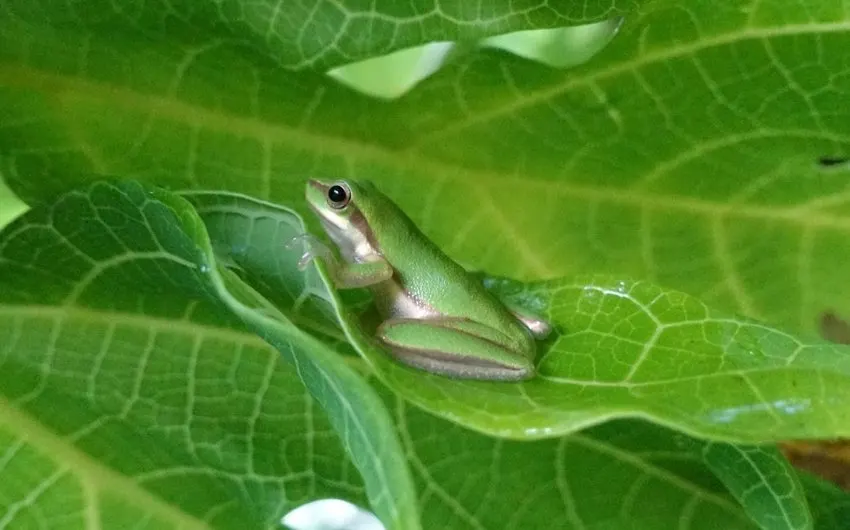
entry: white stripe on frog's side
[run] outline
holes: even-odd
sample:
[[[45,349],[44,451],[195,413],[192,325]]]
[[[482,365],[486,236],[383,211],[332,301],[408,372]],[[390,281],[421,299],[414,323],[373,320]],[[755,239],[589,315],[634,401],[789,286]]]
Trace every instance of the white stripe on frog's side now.
[[[440,317],[444,316],[434,308],[418,299],[410,293],[404,290],[395,274],[391,279],[370,287],[374,295],[376,305],[380,314],[386,318],[400,318],[423,319]]]

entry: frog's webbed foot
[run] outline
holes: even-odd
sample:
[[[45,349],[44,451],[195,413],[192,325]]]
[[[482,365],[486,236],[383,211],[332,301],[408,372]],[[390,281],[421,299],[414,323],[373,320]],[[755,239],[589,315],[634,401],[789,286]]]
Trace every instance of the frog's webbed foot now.
[[[310,263],[316,258],[320,258],[331,264],[335,263],[335,256],[329,247],[316,237],[308,233],[295,235],[284,245],[287,250],[295,249],[299,243],[303,243],[306,249],[300,258],[297,265],[299,270],[304,271]]]

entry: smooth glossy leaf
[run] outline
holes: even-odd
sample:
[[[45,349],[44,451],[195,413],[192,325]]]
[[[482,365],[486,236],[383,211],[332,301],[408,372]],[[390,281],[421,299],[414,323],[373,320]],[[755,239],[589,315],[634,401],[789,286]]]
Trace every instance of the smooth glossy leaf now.
[[[137,177],[178,189],[211,189],[241,192],[302,208],[302,183],[307,174],[342,175],[376,179],[443,248],[472,267],[526,279],[569,277],[578,272],[615,275],[536,285],[535,299],[548,301],[555,284],[575,309],[560,337],[567,347],[542,361],[561,378],[550,394],[528,395],[523,384],[507,396],[491,387],[415,378],[383,355],[368,353],[369,360],[396,389],[415,382],[410,398],[461,423],[485,430],[501,423],[508,435],[556,436],[548,429],[555,415],[572,428],[602,420],[606,414],[678,418],[671,425],[714,437],[751,440],[765,432],[832,436],[844,432],[846,393],[846,353],[786,335],[712,310],[707,319],[684,326],[685,331],[714,330],[725,342],[709,335],[693,349],[653,348],[638,367],[632,343],[615,339],[577,304],[587,283],[616,292],[621,278],[647,279],[701,297],[696,307],[685,297],[682,308],[730,308],[787,329],[810,330],[827,317],[844,320],[850,312],[845,177],[848,157],[848,14],[843,1],[829,0],[814,7],[771,0],[757,4],[656,0],[627,18],[621,34],[599,55],[579,69],[561,73],[503,53],[483,51],[460,56],[407,97],[389,104],[353,94],[322,74],[330,66],[434,39],[472,39],[495,32],[557,25],[580,11],[585,21],[623,8],[572,2],[560,12],[548,5],[488,4],[489,12],[467,11],[464,3],[347,5],[317,4],[315,10],[270,11],[269,3],[217,2],[47,4],[15,1],[0,5],[0,162],[14,189],[28,200],[46,199],[98,172]],[[170,294],[126,295],[161,278],[144,272],[107,280],[125,288],[83,293],[102,327],[87,327],[62,352],[96,351],[114,315],[157,315],[163,326],[203,324],[248,335],[223,309],[167,301]],[[99,417],[91,399],[43,394],[44,381],[78,368],[43,359],[44,343],[34,342],[31,368],[0,372],[4,395],[40,390],[24,417],[0,414],[18,440],[27,416],[63,439],[69,421]],[[61,272],[48,277],[35,272],[26,286],[0,278],[35,309],[6,318],[43,318],[58,305],[69,283],[87,270],[80,258],[40,239],[16,250],[32,262],[45,259]],[[215,505],[208,520],[267,523],[276,510],[263,503],[256,520],[236,506],[246,497],[240,486],[204,489],[191,514]],[[844,501],[820,489],[810,501],[818,521],[841,529]],[[580,348],[597,339],[602,359],[576,355],[574,330],[590,330]],[[245,302],[262,300],[229,273],[223,279]],[[646,378],[627,388],[610,389],[624,367]],[[148,411],[168,410],[177,391],[143,403]],[[126,520],[156,528],[165,525],[157,508],[147,521],[134,512]],[[147,414],[134,415],[130,435],[109,432],[110,440],[144,438],[134,430]],[[110,398],[123,396],[134,380],[125,376],[112,385]],[[159,437],[161,447],[179,446],[181,428]],[[54,328],[42,326],[30,336],[49,342]],[[74,500],[74,489],[50,490],[43,493]],[[184,425],[165,415],[146,425]],[[462,486],[445,494],[445,501],[468,494]],[[566,389],[578,408],[561,409]],[[810,345],[791,358],[794,341]],[[104,411],[121,400],[99,398]],[[221,437],[207,445],[220,455]],[[470,528],[480,527],[475,517],[462,519]],[[643,281],[624,287],[657,289]]]
[[[425,527],[466,529],[583,528],[637,529],[686,528],[758,529],[707,468],[704,455],[719,445],[690,438],[640,421],[614,421],[561,439],[521,442],[482,437],[396,401],[396,417],[403,421],[402,439],[409,451],[420,487]],[[847,494],[811,477],[804,477],[809,500],[816,508],[818,530],[844,529]],[[764,480],[773,486],[790,477],[772,475],[788,471],[787,466],[758,466],[760,470],[771,473]],[[798,500],[803,491],[788,492],[787,502]],[[773,526],[764,528],[779,529],[788,526]]]
[[[309,469],[314,452],[312,436],[297,417],[294,463],[287,462],[286,431],[256,432],[265,394],[302,383],[273,380],[276,358],[243,376],[261,381],[261,391],[245,393],[240,385],[243,356],[257,355],[262,348],[232,314],[278,349],[325,412],[362,476],[372,507],[389,528],[417,528],[418,513],[406,461],[385,408],[369,386],[333,352],[299,330],[253,290],[217,264],[201,220],[188,202],[168,193],[133,184],[94,183],[83,191],[68,193],[51,206],[37,209],[6,228],[0,247],[0,344],[4,344],[0,378],[8,437],[26,443],[30,423],[47,422],[44,446],[77,443],[81,447],[65,449],[75,457],[51,471],[85,486],[90,478],[79,462],[100,458],[91,473],[118,474],[118,478],[92,485],[96,495],[115,481],[124,489],[112,492],[129,503],[144,490],[184,509],[190,518],[221,518],[231,525],[246,517],[260,525],[277,519],[288,502],[285,487],[293,466]],[[254,513],[245,507],[256,489],[265,507]],[[339,468],[341,485],[333,489],[347,488],[349,470]],[[227,492],[242,494],[242,502],[230,504]],[[292,429],[291,419],[275,427]],[[256,444],[265,446],[265,453],[255,454]],[[141,358],[127,353],[142,347]],[[350,484],[357,490],[360,480],[353,477]]]

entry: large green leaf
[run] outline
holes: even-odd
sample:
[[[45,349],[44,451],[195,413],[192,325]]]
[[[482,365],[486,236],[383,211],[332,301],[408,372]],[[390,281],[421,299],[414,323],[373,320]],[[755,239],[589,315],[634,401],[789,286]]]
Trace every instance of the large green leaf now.
[[[275,416],[275,402],[264,403],[266,393],[280,391],[303,384],[325,412],[363,478],[371,505],[389,528],[418,528],[418,512],[406,461],[385,408],[363,379],[333,352],[297,328],[274,307],[216,261],[202,221],[188,202],[170,194],[131,183],[116,185],[96,182],[83,191],[69,193],[52,205],[35,209],[6,229],[0,245],[0,343],[3,347],[0,393],[10,438],[26,442],[30,423],[44,422],[93,458],[101,459],[136,490],[140,482],[168,503],[180,504],[190,516],[204,519],[213,505],[216,517],[234,524],[246,516],[258,524],[276,520],[287,503],[286,482],[293,466],[312,472],[313,436],[301,423],[310,418],[287,419],[268,431],[258,423],[266,405]],[[246,326],[275,346],[296,369],[299,382],[273,381],[277,362],[273,356],[245,376],[262,382],[259,391],[245,392],[238,381],[244,358],[264,350],[246,331]],[[265,508],[252,514],[240,504],[229,505],[226,495],[238,494],[251,501],[257,488]],[[59,444],[48,431],[40,450]],[[358,478],[343,479],[341,485],[330,490],[345,490],[348,481],[360,488]],[[292,215],[278,210],[276,216],[291,224]],[[61,477],[72,462],[65,462],[54,471]],[[208,466],[221,467],[222,475],[203,470]],[[112,480],[91,486],[109,490]],[[297,437],[287,448],[288,430]],[[70,458],[85,459],[69,448]],[[173,471],[157,472],[159,466]]]
[[[468,51],[399,102],[378,102],[339,86],[322,73],[331,66],[433,39],[472,39],[502,31],[546,27],[622,13],[622,5],[571,3],[559,11],[546,4],[490,3],[487,12],[464,9],[465,3],[315,4],[283,13],[258,2],[35,3],[18,1],[0,4],[0,169],[20,196],[34,202],[92,178],[92,171],[132,176],[178,189],[218,189],[245,193],[302,208],[302,184],[307,174],[344,175],[376,179],[452,256],[487,272],[537,279],[584,273],[616,274],[536,284],[519,294],[565,326],[541,364],[543,394],[527,396],[525,386],[456,383],[416,373],[392,362],[349,329],[381,379],[413,401],[465,425],[507,436],[552,436],[617,415],[647,416],[699,435],[755,441],[797,433],[808,437],[842,433],[846,425],[846,352],[710,309],[731,309],[787,328],[810,330],[828,308],[840,317],[848,315],[846,181],[848,151],[848,13],[842,0],[803,4],[655,0],[628,16],[622,32],[602,54],[578,69],[563,73],[496,51]],[[75,305],[72,324],[57,295],[85,278],[85,260],[52,244],[47,230],[14,251],[28,270],[26,280],[1,276],[0,303],[22,299],[30,309],[0,318],[5,356],[2,377],[4,462],[16,471],[0,492],[14,502],[11,516],[45,520],[35,500],[98,501],[96,508],[63,510],[50,522],[70,525],[101,510],[117,522],[188,526],[203,517],[217,527],[267,523],[298,501],[332,494],[363,502],[364,491],[338,447],[324,453],[345,472],[323,470],[297,495],[299,476],[277,461],[303,462],[303,448],[285,456],[246,442],[253,415],[238,415],[232,438],[217,430],[228,411],[224,398],[194,401],[223,407],[187,421],[177,396],[204,395],[203,378],[174,378],[173,364],[189,375],[192,367],[262,395],[263,379],[228,362],[249,333],[229,312],[263,306],[240,314],[281,323],[306,315],[307,330],[329,332],[326,308],[295,310],[251,278],[257,294],[229,273],[194,296],[210,300],[226,286],[238,297],[219,307],[135,291],[141,286],[170,285],[170,273],[135,266],[129,276],[96,281]],[[525,460],[559,439],[526,443],[491,440],[436,419],[421,437],[441,434],[441,454],[413,460],[427,527],[485,527],[556,520],[543,512],[493,510],[499,519],[488,519],[467,481],[481,466],[438,473],[447,451],[465,443],[443,432],[462,432],[497,456],[514,447]],[[629,515],[649,528],[674,526],[669,514],[639,514],[669,490],[649,489],[649,500],[614,517],[593,503],[628,497],[615,489],[625,475],[600,473],[604,484],[580,481],[576,503],[561,501],[575,527],[622,527]],[[818,485],[807,492],[819,527],[841,528],[847,498]],[[770,493],[754,504],[739,494],[756,520],[768,505],[790,515],[795,501],[776,493],[782,481],[729,482],[729,487]],[[628,326],[637,320],[636,335],[651,329],[640,315],[662,318],[665,342],[637,357]],[[138,380],[128,369],[158,353],[165,359],[153,373],[160,387],[139,386],[140,405],[126,397]],[[286,326],[317,362],[361,365],[354,357],[335,357],[320,343]],[[676,521],[732,528],[748,523],[730,506],[726,518],[691,517],[686,504]],[[664,283],[702,298],[675,295],[664,313],[646,297],[674,293],[628,277]],[[213,330],[219,355],[204,364],[193,353]],[[493,495],[495,506],[516,508],[521,492],[503,486]],[[270,428],[276,441],[293,432],[314,443],[308,423],[301,430],[282,423]],[[21,319],[42,319],[28,337],[31,349],[19,349]],[[167,469],[132,491],[134,469]],[[247,466],[246,454],[266,456],[268,477]],[[624,387],[616,377],[625,368],[647,378]],[[371,494],[394,481],[365,472]],[[511,464],[520,480],[546,484],[528,468]],[[285,418],[318,418],[320,411],[306,408]],[[185,441],[199,427],[202,452]],[[169,336],[170,344],[148,346],[148,336]],[[713,469],[732,469],[735,460],[728,454]],[[577,467],[568,476],[584,479],[594,470]],[[540,501],[539,488],[524,497],[532,507]],[[382,498],[374,507],[388,521],[387,506]],[[649,306],[622,319],[630,304]],[[44,276],[34,264],[43,262],[56,274]],[[430,417],[397,401],[397,409]],[[247,449],[228,453],[230,439]],[[315,393],[316,379],[300,376]],[[369,396],[352,373],[351,384]],[[313,285],[308,277],[287,285]],[[73,234],[86,238],[91,224]]]
[[[415,408],[405,407],[399,402],[394,411],[403,424],[402,438],[407,445],[421,493],[425,528],[488,529],[565,528],[619,529],[624,528],[655,530],[660,528],[727,529],[758,529],[706,469],[700,457],[697,442],[673,436],[661,429],[639,422],[615,422],[564,438],[532,442],[503,441],[480,436],[435,418]],[[771,530],[795,527],[776,525]]]
[[[298,325],[329,337],[343,338],[332,303],[332,298],[314,266],[302,271],[296,265],[306,246],[295,239],[306,231],[300,217],[289,209],[242,195],[220,192],[188,191],[180,195],[189,200],[204,223],[217,257],[221,262],[245,277],[249,277],[251,284],[290,319]]]
[[[825,438],[850,435],[850,411],[842,404],[850,402],[850,348],[816,339],[803,340],[750,320],[714,311],[701,302],[683,293],[665,290],[646,282],[621,281],[603,275],[537,283],[517,291],[515,285],[492,287],[503,296],[536,310],[556,326],[556,335],[540,346],[537,378],[515,384],[452,380],[405,367],[394,361],[369,336],[369,332],[339,303],[348,335],[394,391],[440,415],[459,421],[474,429],[509,438],[540,438],[568,432],[617,417],[642,417],[704,437],[754,443],[795,438]]]
[[[29,199],[68,185],[70,170],[131,175],[182,188],[225,189],[300,205],[300,185],[308,174],[341,174],[375,178],[441,245],[466,262],[494,273],[529,278],[601,271],[618,272],[677,287],[716,305],[798,329],[810,329],[825,307],[850,314],[850,282],[846,282],[845,165],[819,166],[819,158],[848,156],[849,16],[842,0],[827,0],[810,9],[804,4],[657,0],[628,15],[623,29],[606,50],[581,67],[563,73],[498,51],[479,51],[460,57],[408,96],[390,104],[353,93],[315,70],[283,71],[278,64],[309,64],[315,49],[328,50],[327,62],[388,50],[383,31],[352,33],[359,22],[382,19],[382,11],[348,6],[351,17],[333,17],[335,3],[319,3],[307,29],[301,9],[291,18],[276,18],[261,4],[177,4],[138,3],[114,15],[109,9],[54,6],[56,14],[24,1],[3,3],[0,19],[0,144],[14,188]],[[429,12],[455,30],[430,32],[427,24],[398,26],[399,44],[465,34],[470,37],[492,31],[491,21],[515,8],[521,11],[499,30],[539,27],[558,22],[557,10],[538,20],[516,3],[493,3],[485,15],[445,2],[430,11],[415,3],[385,4],[392,16],[419,22]],[[607,7],[570,3],[568,8],[594,17],[611,14]],[[277,38],[258,39],[256,29],[271,27]]]

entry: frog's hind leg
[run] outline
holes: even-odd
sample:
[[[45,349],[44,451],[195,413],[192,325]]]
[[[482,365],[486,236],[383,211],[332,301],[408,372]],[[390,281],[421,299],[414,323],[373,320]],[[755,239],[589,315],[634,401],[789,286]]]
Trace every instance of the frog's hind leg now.
[[[505,298],[491,286],[489,280],[493,278],[480,271],[467,270],[469,274],[477,279],[490,294],[497,298],[528,331],[534,339],[543,340],[547,338],[552,331],[552,325],[538,316],[521,306]]]
[[[549,323],[525,309],[517,305],[508,303],[504,301],[502,302],[514,316],[531,334],[535,339],[540,340],[546,339],[552,331],[552,327]]]
[[[436,318],[432,319],[390,319],[379,326],[377,336],[399,360],[407,364],[432,372],[464,379],[509,380],[522,380],[533,376],[535,371],[534,361],[505,346],[509,339],[496,330],[466,319]]]

